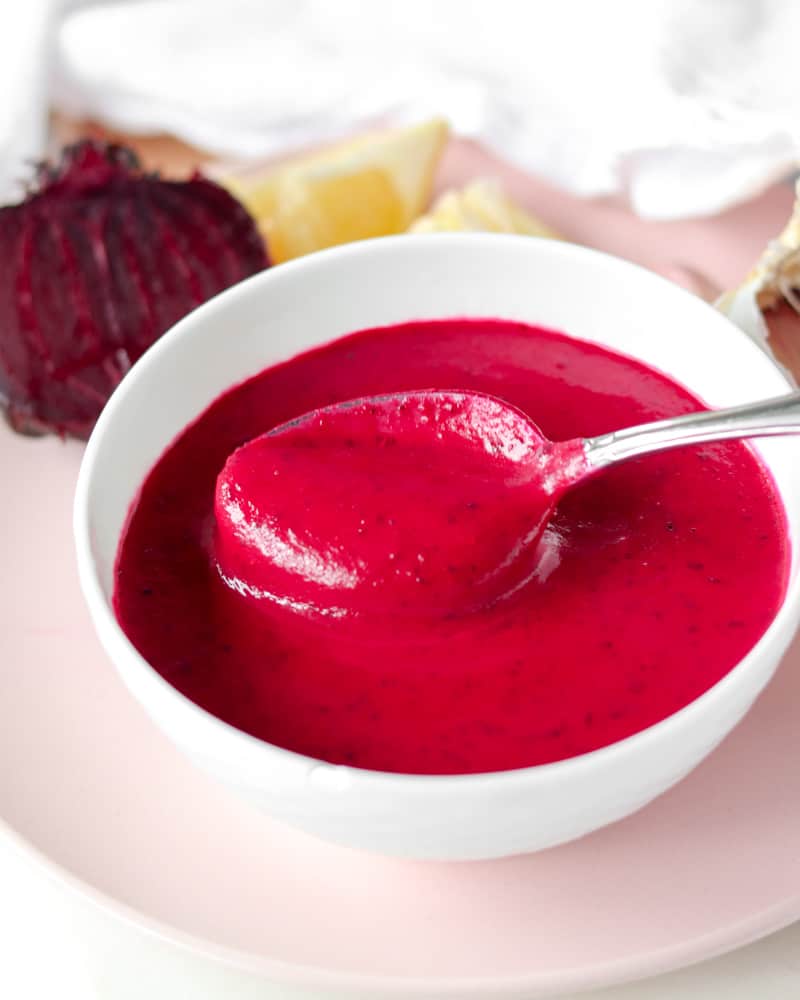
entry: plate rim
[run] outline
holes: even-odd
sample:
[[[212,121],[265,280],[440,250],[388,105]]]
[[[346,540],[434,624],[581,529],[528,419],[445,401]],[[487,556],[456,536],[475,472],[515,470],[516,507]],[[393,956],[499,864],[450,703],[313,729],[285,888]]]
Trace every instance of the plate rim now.
[[[552,990],[578,992],[606,988],[658,976],[706,961],[743,947],[800,921],[800,894],[758,911],[752,918],[734,922],[683,944],[665,947],[642,955],[598,963],[580,970],[506,977],[422,977],[353,972],[291,962],[223,944],[185,930],[122,901],[86,881],[39,849],[0,815],[0,846],[8,845],[71,897],[75,897],[108,919],[193,956],[282,985],[329,989],[343,993],[368,991],[372,1000],[393,1000],[405,996],[424,996],[436,1000],[476,1000],[490,993],[506,1000],[530,1000],[552,996]]]
[[[260,977],[273,984],[366,993],[374,1000],[411,996],[423,996],[438,1000],[475,1000],[490,994],[509,1000],[550,996],[554,990],[580,991],[608,987],[656,976],[720,956],[800,921],[800,894],[793,894],[750,915],[682,943],[666,946],[632,956],[603,961],[570,970],[503,977],[426,977],[365,973],[294,962],[221,943],[203,935],[193,933],[123,901],[81,877],[32,842],[7,821],[0,812],[0,849],[5,843],[65,891],[70,899],[78,899],[114,923],[201,959]],[[729,319],[731,337],[738,334],[763,356],[766,352]],[[663,281],[668,280],[629,259],[620,260]],[[767,354],[779,375],[791,386],[784,370]],[[612,258],[619,255],[584,247],[585,251]]]

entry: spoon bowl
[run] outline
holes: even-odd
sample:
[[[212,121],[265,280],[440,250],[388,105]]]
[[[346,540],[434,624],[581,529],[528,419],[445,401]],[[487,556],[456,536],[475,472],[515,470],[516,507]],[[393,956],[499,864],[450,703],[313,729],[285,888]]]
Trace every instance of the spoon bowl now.
[[[534,423],[515,407],[484,393],[428,391],[402,393],[345,402],[310,412],[249,442],[232,454],[219,477],[216,492],[216,555],[219,573],[231,588],[268,609],[278,605],[309,615],[338,619],[442,617],[471,613],[510,595],[537,571],[537,544],[561,489],[561,466],[549,473],[552,446]],[[577,464],[583,464],[583,445],[572,446]]]

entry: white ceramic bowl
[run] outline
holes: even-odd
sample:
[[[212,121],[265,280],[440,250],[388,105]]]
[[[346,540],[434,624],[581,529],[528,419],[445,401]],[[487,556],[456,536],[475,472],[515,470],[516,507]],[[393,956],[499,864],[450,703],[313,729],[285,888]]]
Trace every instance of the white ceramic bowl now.
[[[253,277],[197,309],[165,336],[131,369],[104,411],[86,449],[75,500],[75,533],[81,582],[99,636],[125,683],[158,725],[197,764],[273,816],[319,836],[354,847],[403,856],[448,859],[486,858],[537,850],[581,836],[640,808],[694,768],[743,716],[774,671],[800,619],[798,568],[795,541],[800,523],[800,468],[794,439],[764,441],[761,449],[785,503],[792,541],[791,579],[783,606],[762,639],[724,679],[690,705],[656,725],[606,748],[561,762],[512,771],[462,776],[420,776],[382,773],[332,765],[289,752],[240,732],[197,707],[161,678],[136,651],[118,625],[110,605],[115,555],[127,511],[148,471],[171,441],[223,390],[270,365],[354,330],[417,318],[465,316],[500,317],[549,326],[633,355],[669,374],[717,407],[786,392],[788,382],[761,350],[711,307],[653,274],[618,259],[566,244],[528,238],[471,234],[408,236],[359,243],[313,255]]]

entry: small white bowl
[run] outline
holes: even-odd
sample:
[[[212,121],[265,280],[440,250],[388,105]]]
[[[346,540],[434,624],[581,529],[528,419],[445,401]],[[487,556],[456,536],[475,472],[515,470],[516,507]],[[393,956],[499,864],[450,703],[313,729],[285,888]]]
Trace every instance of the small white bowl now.
[[[633,355],[674,377],[715,407],[781,394],[789,388],[786,379],[761,350],[713,308],[649,272],[615,258],[567,244],[523,237],[455,235],[405,236],[358,243],[307,257],[255,276],[198,308],[166,335],[130,370],[104,411],[87,447],[77,488],[74,525],[81,584],[99,636],[125,683],[158,725],[197,764],[273,816],[326,839],[382,853],[419,858],[478,859],[538,850],[575,838],[636,811],[693,769],[739,721],[772,675],[800,620],[798,564],[795,541],[800,523],[800,466],[794,439],[764,441],[760,449],[781,492],[792,539],[791,577],[784,603],[762,639],[725,678],[684,709],[638,734],[594,752],[553,764],[503,772],[458,776],[421,776],[375,772],[321,762],[260,741],[215,718],[178,693],[137,652],[118,625],[111,606],[115,554],[129,507],[149,470],[172,440],[224,390],[270,365],[355,330],[417,318],[497,316],[552,327]]]

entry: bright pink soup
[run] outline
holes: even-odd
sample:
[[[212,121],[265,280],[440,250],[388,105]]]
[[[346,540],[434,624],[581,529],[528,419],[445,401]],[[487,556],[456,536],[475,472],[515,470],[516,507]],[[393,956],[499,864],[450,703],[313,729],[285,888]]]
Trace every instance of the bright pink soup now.
[[[781,604],[789,555],[782,509],[769,475],[746,445],[736,442],[675,451],[632,461],[571,490],[562,500],[544,537],[544,555],[536,575],[513,597],[469,614],[442,613],[408,628],[401,618],[376,617],[367,628],[314,619],[236,594],[222,582],[215,563],[214,496],[217,477],[232,451],[279,423],[338,400],[411,389],[471,389],[498,395],[526,412],[554,440],[594,434],[699,408],[690,392],[636,361],[554,332],[504,320],[423,321],[357,333],[263,372],[220,397],[162,456],[141,489],[119,549],[114,600],[119,623],[142,654],[176,689],[227,722],[277,745],[328,761],[384,770],[423,773],[462,773],[508,769],[563,759],[627,737],[683,707],[723,677],[760,637]],[[391,518],[393,497],[385,495],[378,510],[373,490],[364,519]],[[320,492],[339,484],[342,471],[332,466],[321,473]],[[436,528],[423,518],[418,527],[421,542]],[[420,466],[415,473],[422,491],[430,470]]]

